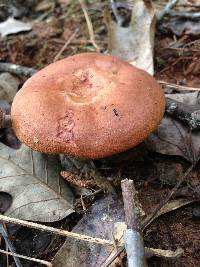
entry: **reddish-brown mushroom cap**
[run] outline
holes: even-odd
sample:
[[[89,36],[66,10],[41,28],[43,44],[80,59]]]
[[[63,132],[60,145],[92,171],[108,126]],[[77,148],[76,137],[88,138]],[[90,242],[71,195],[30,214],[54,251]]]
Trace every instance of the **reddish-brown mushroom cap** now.
[[[162,119],[165,107],[165,101],[164,96],[157,82],[147,73],[113,56],[94,53],[83,53],[63,59],[48,66],[37,73],[29,79],[27,81],[14,99],[11,112],[12,124],[18,138],[24,143],[33,149],[46,153],[62,153],[92,159],[104,157],[124,151],[135,146],[145,139],[158,125]]]

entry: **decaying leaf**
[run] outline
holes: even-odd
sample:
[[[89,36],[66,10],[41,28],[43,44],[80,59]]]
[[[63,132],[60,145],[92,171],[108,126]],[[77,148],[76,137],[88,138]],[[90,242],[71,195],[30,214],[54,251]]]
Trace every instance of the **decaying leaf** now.
[[[161,216],[162,215],[175,210],[180,208],[184,206],[194,202],[198,200],[196,200],[178,199],[179,200],[174,200],[170,201],[163,206],[158,212],[156,216],[145,225],[145,228],[153,221],[157,218]],[[145,218],[144,222],[149,220],[149,216],[152,216],[150,215]]]
[[[124,221],[123,203],[119,199],[109,196],[95,202],[91,208],[73,230],[75,232],[112,240],[114,238],[119,246],[123,246],[123,232],[126,228]],[[92,243],[85,242],[67,238],[64,244],[54,258],[52,264],[58,267],[77,267],[81,266],[85,267],[100,266],[105,266],[116,252],[115,248],[108,246],[104,246]],[[182,255],[183,251],[182,249],[178,249],[174,252],[170,250],[161,250],[150,248],[145,248],[146,257],[151,257],[156,256],[164,258],[172,258],[176,259]],[[195,201],[189,201],[185,199],[181,199],[172,201],[164,206],[158,214],[156,218],[166,213],[177,209]],[[109,266],[115,266],[114,262]]]
[[[0,143],[0,163],[1,167],[0,176],[0,191],[8,193],[12,196],[13,200],[12,204],[5,214],[8,216],[26,220],[49,222],[60,220],[73,212],[72,206],[73,198],[72,193],[65,182],[59,176],[59,162],[56,156],[44,155],[38,152],[33,151],[24,145],[22,145],[20,149],[15,150]]]
[[[116,223],[118,223],[124,220],[123,203],[117,198],[110,195],[106,197],[96,201],[88,212],[73,230],[74,232],[87,234],[88,235],[112,240],[113,238],[114,227]],[[103,266],[103,263],[109,255],[112,250],[112,246],[104,246],[92,243],[74,240],[68,237],[67,239],[62,247],[58,252],[53,260],[52,264],[57,267],[77,267],[82,266],[84,267]]]
[[[194,154],[191,145],[191,140],[197,154],[200,148],[199,137],[200,139],[200,133],[196,132],[191,134],[191,133],[187,127],[183,126],[180,122],[173,119],[169,117],[165,117],[162,121],[161,125],[159,127],[154,133],[150,135],[146,141],[146,143],[147,147],[151,150],[162,154],[171,155],[175,155],[184,157],[186,159],[191,162],[193,160]]]
[[[113,55],[117,56],[130,63],[140,68],[145,70],[151,74],[153,74],[153,52],[154,44],[155,22],[155,14],[154,10],[150,4],[146,4],[147,1],[140,0],[134,1],[129,1],[132,11],[131,12],[131,19],[129,27],[123,27],[119,25],[110,18],[109,25],[110,47],[110,51]]]
[[[15,19],[11,17],[10,17],[5,21],[0,23],[0,33],[2,37],[6,36],[10,34],[13,34],[26,31],[30,31],[32,28],[30,23],[25,23]]]
[[[176,155],[184,157],[187,160],[191,162],[195,159],[200,155],[200,144],[199,140],[200,136],[200,131],[190,131],[190,129],[182,123],[175,119],[168,116],[165,116],[162,121],[158,129],[152,134],[147,138],[146,143],[147,147],[151,150],[163,154],[172,155]],[[199,103],[197,97],[199,92],[194,93],[180,94],[176,94],[166,95],[173,99],[186,104],[191,105],[195,105]]]

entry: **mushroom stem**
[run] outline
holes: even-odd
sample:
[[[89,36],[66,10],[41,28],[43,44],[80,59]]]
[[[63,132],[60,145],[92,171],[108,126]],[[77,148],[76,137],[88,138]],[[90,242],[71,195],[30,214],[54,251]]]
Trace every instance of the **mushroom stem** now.
[[[11,126],[11,116],[7,114],[5,114],[2,110],[1,108],[0,111],[0,128],[10,128]]]

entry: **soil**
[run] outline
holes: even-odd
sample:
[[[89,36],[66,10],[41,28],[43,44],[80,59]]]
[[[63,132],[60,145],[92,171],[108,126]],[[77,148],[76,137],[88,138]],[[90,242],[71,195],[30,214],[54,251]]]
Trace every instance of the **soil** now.
[[[33,25],[33,30],[28,33],[22,33],[5,37],[0,41],[0,61],[13,63],[39,69],[53,62],[54,59],[68,39],[78,27],[78,32],[76,36],[63,52],[60,58],[81,52],[90,52],[95,50],[90,42],[87,29],[82,11],[75,0],[69,5],[62,4],[63,1],[59,1],[53,10],[46,9],[41,11],[35,11],[36,4],[32,6],[32,10],[20,19],[27,19],[32,18],[38,14],[47,16],[49,18],[46,22],[41,20]],[[115,177],[120,173],[120,177],[112,180],[120,191],[120,180],[123,178],[134,178],[141,202],[145,211],[148,213],[152,211],[166,195],[182,174],[189,164],[180,157],[166,156],[161,155],[147,151],[141,145],[136,153],[125,153],[121,159],[112,161],[108,160],[105,165],[108,169],[101,172],[106,176]],[[145,245],[150,247],[174,250],[178,247],[184,248],[184,253],[182,257],[175,261],[171,261],[154,257],[147,261],[149,267],[160,266],[195,267],[200,266],[200,218],[194,218],[193,213],[194,203],[169,213],[162,216],[156,220],[145,230],[144,235]],[[199,87],[200,60],[198,60],[200,55],[200,49],[190,47],[191,42],[196,43],[200,42],[199,36],[192,36],[186,35],[180,36],[175,40],[173,34],[166,34],[162,33],[157,30],[155,42],[155,75],[156,79],[175,83],[188,86]],[[38,232],[22,227],[11,231],[16,250],[20,253],[50,261],[60,247],[64,243],[64,238],[50,236],[48,234],[38,237]],[[96,40],[102,51],[106,51],[107,47],[107,32],[103,17],[102,6],[94,3],[90,7],[90,15],[93,22]],[[200,168],[198,165],[191,175],[189,179],[185,182],[177,193],[177,197],[192,198],[190,191],[189,193],[188,185],[195,187],[199,186]],[[82,213],[77,205],[78,213],[58,223],[53,224],[53,226],[60,227],[71,230],[78,220],[82,217]],[[36,265],[25,262],[23,266],[36,266]],[[99,167],[103,166],[102,162],[96,162]],[[182,49],[186,45],[188,45],[187,51]],[[179,41],[179,47],[174,47]],[[92,201],[88,203],[88,208],[92,203]],[[33,240],[38,240],[34,244]],[[23,82],[25,78],[21,77]],[[30,250],[25,249],[28,246]]]

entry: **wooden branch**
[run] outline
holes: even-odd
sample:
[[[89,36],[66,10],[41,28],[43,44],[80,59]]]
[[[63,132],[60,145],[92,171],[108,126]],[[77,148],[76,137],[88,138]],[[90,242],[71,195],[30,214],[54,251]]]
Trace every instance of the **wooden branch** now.
[[[93,237],[76,233],[65,230],[55,228],[44,225],[19,219],[13,218],[3,215],[0,214],[0,221],[4,221],[3,222],[16,224],[31,228],[36,229],[43,231],[50,232],[50,233],[59,235],[69,237],[76,239],[81,240],[88,242],[95,243],[103,245],[106,245],[113,246],[113,242],[109,240],[98,238]]]
[[[90,38],[90,40],[93,45],[96,49],[97,52],[100,52],[100,48],[99,47],[96,43],[95,38],[93,27],[90,17],[88,13],[87,7],[85,1],[86,0],[79,0],[79,2],[83,11],[87,25]]]
[[[15,64],[10,63],[6,63],[0,62],[0,72],[8,72],[18,75],[23,75],[29,77],[36,73],[38,71],[32,68],[27,67]]]
[[[12,254],[15,254],[15,252],[16,252],[14,247],[10,240],[7,232],[3,224],[1,222],[0,224],[0,233],[3,237],[6,244],[8,248]],[[18,257],[14,255],[13,256],[13,258],[15,263],[17,267],[22,267],[22,265]]]
[[[66,42],[61,49],[54,58],[53,62],[57,61],[60,57],[64,51],[64,49],[65,51],[67,47],[72,41],[75,37],[78,31],[78,27],[72,34]]]
[[[200,129],[200,106],[190,106],[172,99],[168,98],[166,98],[166,113],[174,118],[181,120],[184,123],[188,125],[191,130],[193,130]]]
[[[168,14],[166,15],[173,17],[177,17],[185,19],[196,20],[198,20],[200,17],[200,12],[178,12],[170,10]]]
[[[124,241],[127,254],[128,267],[144,267],[146,266],[145,253],[142,235],[141,236],[141,231],[139,217],[139,207],[137,199],[137,193],[136,191],[132,180],[131,180],[126,179],[121,181],[122,192],[124,204],[125,216],[127,227],[127,229],[124,234]]]
[[[30,257],[15,253],[6,251],[1,249],[0,248],[0,253],[13,256],[14,257],[20,258],[23,259],[30,261],[36,262],[50,267],[54,266],[49,262],[44,260],[42,260]]]
[[[179,0],[170,0],[164,8],[164,9],[157,14],[157,22],[159,22],[167,15],[168,15],[172,8],[175,7]]]

